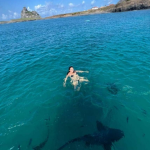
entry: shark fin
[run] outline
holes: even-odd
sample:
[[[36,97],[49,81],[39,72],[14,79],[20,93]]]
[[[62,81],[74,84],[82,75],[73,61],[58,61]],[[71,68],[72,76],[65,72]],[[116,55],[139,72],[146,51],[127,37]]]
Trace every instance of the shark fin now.
[[[106,129],[106,128],[101,122],[97,121],[96,124],[97,122],[97,127],[98,131],[101,131]]]
[[[111,144],[105,144],[104,146],[104,150],[111,150]]]

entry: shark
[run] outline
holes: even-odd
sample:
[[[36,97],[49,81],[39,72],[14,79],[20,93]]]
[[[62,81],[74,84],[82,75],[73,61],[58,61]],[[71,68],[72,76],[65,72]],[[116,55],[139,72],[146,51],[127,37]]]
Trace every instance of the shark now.
[[[47,128],[48,128],[48,132],[45,140],[38,145],[38,146],[33,147],[33,150],[41,150],[43,147],[44,149],[44,147],[48,141],[49,137],[49,127],[48,123],[50,120],[50,116],[48,119],[45,119]],[[30,139],[28,146],[30,146],[32,142],[32,139]],[[47,121],[48,121],[48,122],[47,122]]]
[[[28,144],[28,148],[29,148],[32,142],[32,138],[31,137]]]
[[[97,132],[92,133],[94,134],[89,134],[79,137],[73,139],[69,141],[63,145],[59,148],[56,150],[61,150],[70,144],[75,142],[79,142],[81,141],[85,142],[85,145],[89,147],[89,146],[96,145],[103,146],[104,150],[111,150],[111,149],[113,142],[120,140],[123,136],[124,138],[124,132],[118,129],[109,128],[109,127],[103,125],[101,122],[97,121],[96,120],[97,128]]]
[[[37,146],[32,148],[34,149],[32,150],[41,150],[46,144],[49,138],[49,129],[48,132],[46,139],[41,143]]]

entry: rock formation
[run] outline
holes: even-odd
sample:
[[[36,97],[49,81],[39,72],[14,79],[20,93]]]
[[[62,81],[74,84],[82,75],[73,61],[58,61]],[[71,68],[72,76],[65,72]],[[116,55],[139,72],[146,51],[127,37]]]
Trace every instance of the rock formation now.
[[[150,0],[120,0],[115,6],[112,10],[109,11],[114,12],[118,12],[127,11],[136,10],[145,9],[149,9],[150,7]]]
[[[39,14],[35,11],[31,11],[33,12],[27,10],[27,8],[25,6],[21,12],[21,17],[22,19],[27,18],[31,19],[29,18],[33,19],[31,18],[40,19],[41,18]]]

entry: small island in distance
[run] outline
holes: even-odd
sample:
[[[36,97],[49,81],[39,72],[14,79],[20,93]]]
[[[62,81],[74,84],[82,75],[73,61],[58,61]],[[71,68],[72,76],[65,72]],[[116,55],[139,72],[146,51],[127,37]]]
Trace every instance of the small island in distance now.
[[[19,19],[15,19],[8,21],[0,21],[0,24],[9,23],[21,22],[28,21],[32,21],[42,19],[40,15],[35,11],[28,11],[26,7],[23,7],[23,10],[21,12],[21,18]]]
[[[110,13],[119,12],[128,11],[137,10],[146,9],[150,9],[150,0],[120,0],[116,5],[112,4],[108,5],[110,6],[105,6],[98,8],[99,7],[95,7],[89,10],[85,11],[71,13],[56,15],[44,18],[41,18],[39,14],[35,11],[28,11],[26,7],[24,7],[21,13],[21,18],[19,19],[15,19],[8,21],[0,21],[0,24],[10,23],[21,22],[28,21],[41,20],[57,18],[68,17],[75,16],[86,15],[93,14]]]

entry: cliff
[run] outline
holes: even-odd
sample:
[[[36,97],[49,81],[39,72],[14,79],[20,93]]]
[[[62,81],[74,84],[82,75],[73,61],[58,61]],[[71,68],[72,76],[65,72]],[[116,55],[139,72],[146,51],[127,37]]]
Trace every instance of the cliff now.
[[[25,6],[21,12],[21,17],[22,19],[27,18],[31,18],[31,19],[35,18],[36,19],[40,19],[41,18],[39,14],[35,11],[31,11],[33,12],[27,10],[27,8]]]
[[[115,12],[130,11],[134,10],[149,9],[150,7],[150,0],[120,0],[110,12]]]

